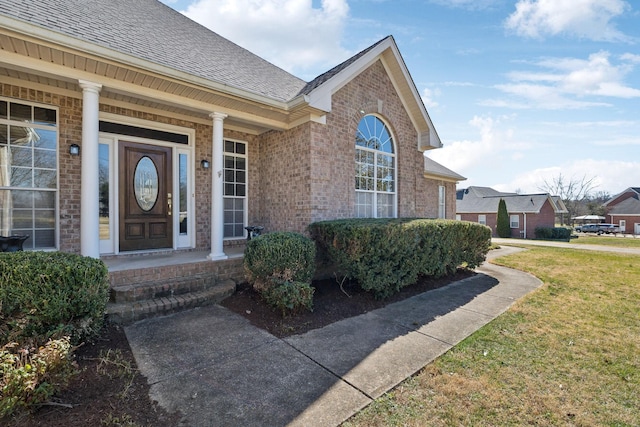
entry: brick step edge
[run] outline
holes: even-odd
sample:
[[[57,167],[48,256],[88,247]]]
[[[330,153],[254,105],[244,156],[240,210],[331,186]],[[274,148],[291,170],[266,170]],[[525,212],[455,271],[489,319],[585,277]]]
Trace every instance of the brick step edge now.
[[[218,283],[209,289],[177,295],[140,301],[135,301],[123,303],[108,303],[107,308],[106,317],[108,322],[123,325],[131,324],[137,321],[152,317],[170,314],[192,308],[214,304],[218,303],[234,293],[236,289],[236,283],[229,279]]]
[[[125,303],[170,297],[175,297],[182,294],[204,291],[216,285],[215,275],[211,273],[185,277],[181,277],[159,281],[152,281],[126,285],[112,286],[110,290],[110,301],[116,303]]]

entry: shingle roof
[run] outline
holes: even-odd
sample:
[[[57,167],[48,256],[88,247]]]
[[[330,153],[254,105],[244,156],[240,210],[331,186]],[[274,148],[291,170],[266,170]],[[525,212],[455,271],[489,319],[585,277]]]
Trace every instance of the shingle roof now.
[[[619,203],[615,205],[609,210],[608,214],[621,215],[640,215],[640,200],[633,198],[628,198]]]
[[[195,76],[267,97],[279,101],[287,101],[294,98],[307,83],[191,20],[156,0],[0,0],[0,14],[36,25],[65,35]]]
[[[302,89],[299,94],[308,94],[328,80],[330,79],[355,62],[367,53],[386,40],[393,37],[388,35],[371,46],[363,50],[347,60],[328,71],[315,78],[315,79],[305,85]]]
[[[426,174],[442,177],[446,179],[452,179],[458,181],[466,180],[466,178],[425,156],[424,157],[424,169]]]
[[[608,200],[602,205],[607,206],[614,204],[613,205],[617,204],[617,202],[621,197],[622,196],[628,193],[631,193],[631,197],[636,199],[640,199],[640,187],[630,187],[615,195]]]
[[[548,193],[534,194],[526,194],[502,193],[488,187],[469,187],[467,190],[458,190],[456,205],[456,213],[497,213],[500,199],[504,199],[507,206],[508,212],[538,213],[544,204],[551,197]],[[555,211],[556,206],[551,202],[552,207]]]

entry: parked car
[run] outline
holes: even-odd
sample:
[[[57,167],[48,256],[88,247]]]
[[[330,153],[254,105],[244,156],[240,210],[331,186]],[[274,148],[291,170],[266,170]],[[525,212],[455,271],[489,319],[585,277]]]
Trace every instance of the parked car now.
[[[611,234],[615,234],[620,232],[620,230],[618,226],[614,224],[604,223],[600,223],[602,224],[598,224],[598,226],[600,234],[602,233]]]
[[[589,232],[598,233],[599,231],[599,224],[585,224],[578,226],[574,229],[578,232]]]

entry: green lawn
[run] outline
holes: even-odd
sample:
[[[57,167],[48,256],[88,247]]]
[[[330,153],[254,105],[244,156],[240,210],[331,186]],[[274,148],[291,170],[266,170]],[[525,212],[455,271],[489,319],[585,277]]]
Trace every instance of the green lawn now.
[[[465,340],[410,379],[382,397],[344,424],[348,426],[512,426],[527,425],[546,426],[565,425],[588,426],[640,426],[640,257],[636,256],[555,248],[536,247],[517,254],[499,259],[498,263],[530,272],[545,281],[543,287],[518,302],[508,311]]]

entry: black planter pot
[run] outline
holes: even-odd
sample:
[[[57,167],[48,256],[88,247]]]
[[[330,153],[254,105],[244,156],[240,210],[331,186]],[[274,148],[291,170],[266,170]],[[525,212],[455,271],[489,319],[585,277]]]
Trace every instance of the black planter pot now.
[[[15,235],[11,236],[0,236],[0,252],[12,252],[23,251],[23,243],[31,236],[27,235]]]

